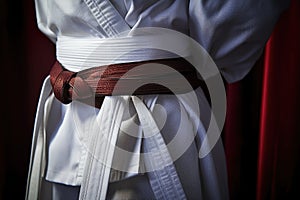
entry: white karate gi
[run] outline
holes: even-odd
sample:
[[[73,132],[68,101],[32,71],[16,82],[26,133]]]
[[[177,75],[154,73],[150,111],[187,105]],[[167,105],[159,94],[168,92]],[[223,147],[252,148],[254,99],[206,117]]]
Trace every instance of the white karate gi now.
[[[57,58],[63,66],[72,71],[79,71],[83,65],[91,67],[101,64],[110,64],[107,58],[115,52],[99,51],[95,60],[89,60],[89,54],[95,49],[89,49],[89,43],[96,39],[103,40],[116,37],[120,33],[143,27],[160,27],[175,30],[192,37],[204,47],[217,65],[226,81],[233,82],[240,80],[246,75],[259,57],[276,21],[281,13],[288,5],[287,0],[275,3],[270,0],[245,1],[235,0],[228,1],[180,0],[148,0],[51,0],[47,1],[36,0],[37,21],[39,29],[55,43],[57,48]],[[89,155],[90,138],[95,127],[95,121],[102,115],[112,117],[114,121],[104,122],[111,126],[115,123],[119,126],[131,116],[121,116],[123,110],[136,108],[136,104],[131,103],[128,108],[122,108],[122,102],[113,97],[107,97],[101,111],[79,102],[64,105],[54,98],[48,78],[43,86],[37,114],[33,139],[31,163],[29,177],[36,183],[39,179],[33,172],[45,169],[41,196],[46,199],[71,199],[78,196],[79,188],[83,181],[87,160],[92,159]],[[179,122],[185,124],[184,134],[188,137],[196,134],[196,139],[182,156],[175,163],[181,186],[184,192],[184,198],[193,199],[227,199],[228,195],[225,157],[221,140],[219,140],[212,151],[204,158],[198,159],[199,145],[205,134],[210,118],[210,109],[204,94],[199,87],[196,92],[200,106],[201,116],[195,118],[194,105],[188,94],[183,95],[179,101],[172,95],[147,95],[140,97],[158,122],[163,114],[156,110],[155,105],[159,104],[166,109],[167,120],[161,132],[167,144],[177,132]],[[128,173],[121,173],[117,170],[108,171],[110,177],[103,177],[102,194],[106,187],[105,183],[110,182],[106,196],[110,198],[140,198],[144,191],[145,198],[158,197],[160,192],[153,192],[146,175],[142,176],[138,175],[141,163],[138,156],[127,162]],[[156,50],[122,57],[118,62],[127,62],[157,59],[171,57],[168,53]],[[137,153],[142,151],[141,139],[133,139],[118,133],[113,140],[121,147],[132,147],[131,151]],[[110,44],[114,46],[123,46],[116,40]],[[40,168],[34,162],[46,164]],[[130,97],[121,100],[127,102],[131,102]],[[184,117],[180,119],[179,112],[183,112]],[[195,127],[198,121],[201,122],[199,127]],[[179,103],[184,109],[180,111]],[[137,188],[139,184],[145,188]],[[119,111],[119,115],[112,114]],[[96,186],[98,180],[94,180]]]

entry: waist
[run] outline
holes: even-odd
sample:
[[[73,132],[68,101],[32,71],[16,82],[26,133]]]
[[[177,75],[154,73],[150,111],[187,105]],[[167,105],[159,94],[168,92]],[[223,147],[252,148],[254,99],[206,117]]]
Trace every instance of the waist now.
[[[63,36],[58,37],[57,45],[57,58],[58,62],[53,66],[52,75],[52,85],[54,89],[55,96],[64,103],[68,103],[75,99],[86,99],[86,97],[101,97],[109,95],[120,95],[175,94],[189,92],[203,84],[199,77],[196,69],[188,62],[184,58],[190,55],[190,50],[189,43],[179,38],[170,37],[169,31],[155,31],[146,29],[132,34],[128,33],[112,38],[99,38],[93,37],[83,38],[79,38]],[[176,48],[176,54],[169,51],[173,45],[181,48]]]
[[[205,85],[198,74],[196,69],[188,62],[183,58],[175,58],[173,59],[162,59],[150,61],[136,62],[109,65],[105,66],[101,66],[83,70],[77,73],[70,71],[65,68],[57,61],[53,66],[50,73],[50,78],[55,96],[63,103],[69,103],[73,100],[80,100],[96,107],[100,107],[104,96],[119,95],[138,95],[161,94],[180,94],[189,92],[200,86],[204,87]]]

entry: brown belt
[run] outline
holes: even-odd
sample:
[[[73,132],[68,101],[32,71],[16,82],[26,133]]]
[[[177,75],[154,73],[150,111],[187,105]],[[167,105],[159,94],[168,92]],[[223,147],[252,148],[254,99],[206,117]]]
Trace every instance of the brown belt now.
[[[204,82],[200,80],[196,69],[188,62],[182,58],[177,58],[173,59],[164,59],[148,61],[136,62],[121,64],[115,64],[91,68],[76,73],[65,69],[57,60],[50,71],[50,79],[53,89],[55,97],[63,103],[67,104],[74,100],[79,100],[99,108],[101,105],[104,96],[119,95],[138,95],[161,94],[177,94],[186,93],[200,86],[205,86]],[[189,88],[184,84],[180,84],[178,73],[170,73],[169,69],[166,73],[155,73],[155,64],[161,64],[169,66],[181,74],[190,84]],[[145,64],[150,64],[153,63],[153,74],[149,75],[148,72],[144,72],[140,70],[135,74],[126,75],[125,78],[123,75],[135,67]],[[138,88],[132,93],[132,86],[135,85],[140,84],[139,80],[148,83]],[[168,87],[158,84],[160,79],[168,83]],[[122,79],[122,84],[118,84],[116,83]],[[146,67],[152,67],[151,65]]]

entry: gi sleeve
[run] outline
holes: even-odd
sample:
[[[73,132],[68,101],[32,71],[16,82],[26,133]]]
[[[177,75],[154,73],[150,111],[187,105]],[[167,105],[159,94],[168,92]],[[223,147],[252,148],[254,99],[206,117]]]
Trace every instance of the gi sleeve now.
[[[52,19],[49,15],[51,15],[50,9],[52,5],[48,3],[50,1],[44,0],[35,0],[35,7],[37,22],[38,27],[42,33],[44,33],[51,41],[55,43],[56,41],[57,29],[53,22],[51,22],[51,18]]]
[[[189,6],[190,22],[190,35],[202,45],[209,53],[217,65],[226,81],[230,83],[240,80],[249,72],[263,52],[264,47],[280,15],[289,5],[289,0],[246,0],[242,1],[238,0],[227,0],[229,1],[217,0],[212,1],[206,0],[191,0]]]

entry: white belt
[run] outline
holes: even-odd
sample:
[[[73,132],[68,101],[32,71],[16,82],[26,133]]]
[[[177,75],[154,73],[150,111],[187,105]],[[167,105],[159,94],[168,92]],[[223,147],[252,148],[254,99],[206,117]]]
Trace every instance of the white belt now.
[[[90,141],[89,153],[83,177],[83,181],[80,192],[80,199],[105,199],[108,186],[109,176],[111,168],[115,147],[117,137],[121,124],[124,108],[129,100],[129,97],[109,97],[104,100],[99,116],[100,131],[93,131]],[[184,192],[171,157],[152,115],[144,103],[136,96],[131,97],[141,123],[141,124],[145,138],[144,143],[146,151],[151,153],[149,156],[145,156],[145,164],[146,172],[148,169],[150,184],[155,195],[156,199],[186,199]],[[150,135],[155,137],[146,137]]]
[[[154,33],[150,32],[147,36],[143,35],[121,35],[115,38],[97,38],[93,37],[87,38],[60,36],[57,40],[56,48],[57,60],[68,70],[75,72],[93,67],[119,63],[124,63],[160,59],[173,58],[181,56],[182,57],[188,56],[189,48],[188,43],[179,41],[175,44],[181,47],[180,52],[176,52],[180,55],[176,55],[173,53],[154,48],[165,43],[161,40],[169,39],[170,35],[161,33],[159,37]]]

